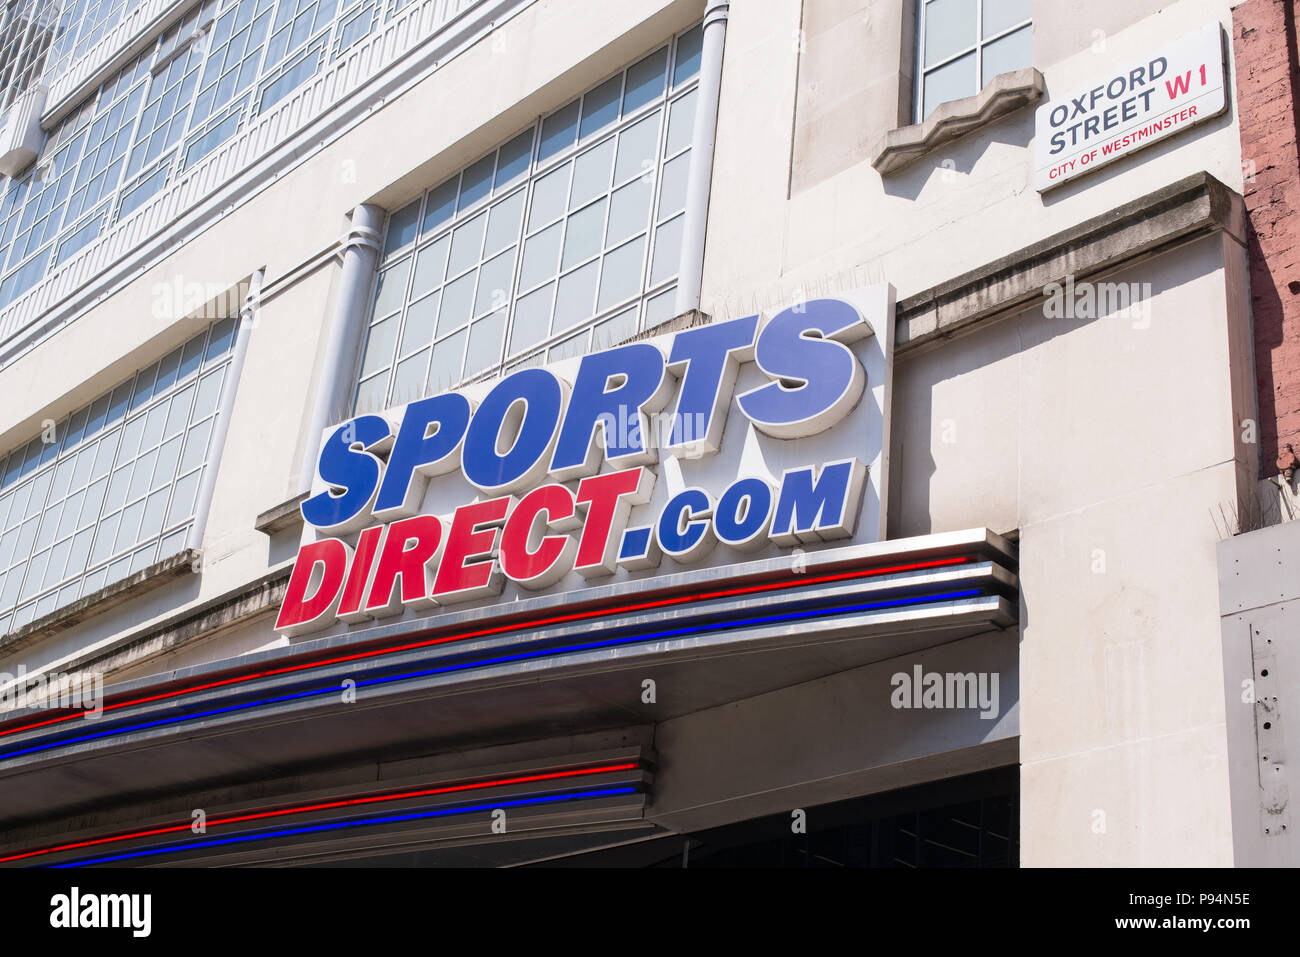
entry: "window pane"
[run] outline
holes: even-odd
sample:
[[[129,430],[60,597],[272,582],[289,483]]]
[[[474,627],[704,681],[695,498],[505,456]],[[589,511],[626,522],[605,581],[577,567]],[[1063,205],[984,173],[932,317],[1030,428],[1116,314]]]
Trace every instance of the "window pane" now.
[[[394,316],[383,320],[370,328],[361,369],[361,376],[364,378],[387,366],[392,360],[393,347],[398,325],[398,318]]]
[[[614,180],[618,184],[633,176],[643,176],[654,171],[658,142],[659,128],[659,113],[656,112],[620,134]]]
[[[403,248],[415,239],[418,226],[420,211],[420,202],[416,200],[394,213],[390,216],[385,240],[384,249],[386,256]]]
[[[464,376],[469,377],[487,369],[500,361],[507,313],[503,310],[492,314],[478,321],[471,327],[469,343],[465,363]]]
[[[681,255],[681,242],[684,218],[679,216],[657,228],[650,281],[653,285],[676,274],[679,268]]]
[[[631,113],[660,97],[664,93],[668,48],[665,47],[644,59],[630,68],[627,77],[623,106],[624,115]]]
[[[651,182],[638,179],[614,192],[611,198],[609,221],[607,230],[606,247],[615,245],[646,229],[653,194]]]
[[[610,348],[626,340],[637,333],[637,308],[633,307],[599,323],[594,328],[593,333],[592,350],[598,350]]]
[[[930,66],[974,45],[976,41],[977,0],[928,0],[925,9],[925,65]]]
[[[458,177],[453,178],[430,192],[427,199],[425,212],[421,228],[422,235],[428,235],[446,224],[455,213],[458,185]]]
[[[529,129],[501,148],[496,174],[495,185],[499,189],[519,180],[527,172],[532,151],[533,137],[533,130]]]
[[[479,315],[508,306],[515,261],[515,250],[511,248],[483,265],[480,271],[474,309],[475,315]]]
[[[679,37],[677,44],[676,61],[674,71],[674,87],[678,87],[698,75],[700,65],[702,46],[702,28],[698,26]]]
[[[525,241],[524,256],[520,277],[520,289],[529,289],[537,283],[554,275],[557,270],[563,223],[556,223]]]
[[[420,296],[441,283],[443,279],[450,239],[445,236],[415,253],[415,274],[412,281],[411,296]]]
[[[375,315],[382,316],[400,308],[405,294],[407,279],[412,261],[408,258],[397,265],[380,273],[377,285]]]
[[[472,206],[488,196],[492,188],[493,176],[495,165],[495,154],[490,154],[466,169],[462,175],[460,198],[458,204],[458,211],[462,211]]]
[[[615,141],[611,139],[577,157],[574,163],[574,174],[569,206],[571,210],[583,205],[592,199],[603,194],[609,189],[611,165],[615,149]]]
[[[412,304],[408,309],[405,325],[403,329],[399,351],[399,355],[406,355],[418,347],[428,344],[432,339],[440,301],[440,292],[435,292]]]
[[[685,208],[686,200],[690,153],[675,158],[664,165],[661,178],[660,199],[657,215],[660,219]]]
[[[676,311],[675,303],[676,295],[676,288],[671,286],[668,290],[653,297],[646,304],[646,315],[644,325],[644,329],[652,329],[661,323],[674,318]]]
[[[388,383],[388,377],[386,373],[362,382],[358,388],[358,393],[355,402],[355,411],[359,414],[380,411],[386,407],[386,394]]]
[[[573,145],[577,136],[579,112],[579,102],[575,101],[543,120],[538,153],[539,162],[543,162]]]
[[[985,46],[982,55],[982,85],[986,85],[998,74],[1026,68],[1032,64],[1032,28],[1027,26]]]
[[[618,119],[622,90],[622,74],[612,78],[586,94],[583,99],[580,127],[580,141],[606,128]]]
[[[472,272],[446,286],[443,291],[437,330],[437,335],[442,336],[466,323],[470,317],[475,289],[476,273]]]
[[[550,326],[552,299],[555,292],[555,283],[549,284],[521,298],[517,303],[510,343],[511,352],[518,352],[528,348],[543,340],[547,336]]]
[[[607,308],[638,293],[641,287],[641,279],[645,239],[640,238],[605,255],[601,277],[598,310],[602,311]]]
[[[488,214],[484,213],[456,228],[452,235],[452,244],[447,272],[447,276],[456,276],[479,261],[482,249],[483,239]]]
[[[983,0],[982,33],[984,38],[995,36],[1011,27],[1031,19],[1032,0]]]
[[[553,331],[560,331],[591,317],[593,313],[593,303],[599,263],[593,262],[560,279],[556,301]]]
[[[514,243],[518,236],[525,195],[525,190],[518,190],[508,198],[495,204],[490,211],[483,254],[489,256]]]
[[[423,350],[398,364],[393,378],[390,405],[401,405],[417,400],[423,396],[429,355],[428,350]]]
[[[691,145],[697,92],[693,91],[674,102],[671,106],[666,148],[666,155],[671,155]]]
[[[549,350],[547,357],[547,362],[555,362],[582,355],[587,347],[588,332],[584,331],[576,335],[564,340]]]
[[[569,186],[569,177],[573,163],[567,163],[561,167],[538,180],[534,187],[529,216],[528,228],[533,231],[553,221],[565,211]]]
[[[561,269],[566,269],[589,258],[599,252],[602,247],[606,203],[603,199],[570,216],[568,221]]]
[[[447,390],[460,381],[462,360],[467,330],[461,331],[434,346],[429,377],[429,393],[434,394]]]
[[[978,92],[975,81],[975,54],[971,53],[926,75],[923,86],[924,116],[928,116],[937,106],[949,101],[973,95]]]

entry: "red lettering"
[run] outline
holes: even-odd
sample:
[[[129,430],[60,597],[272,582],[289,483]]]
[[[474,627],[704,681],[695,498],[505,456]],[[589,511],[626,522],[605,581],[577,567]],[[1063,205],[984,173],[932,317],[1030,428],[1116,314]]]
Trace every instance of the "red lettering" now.
[[[438,551],[442,538],[442,522],[434,516],[423,515],[392,523],[387,528],[383,546],[375,568],[374,580],[366,603],[366,611],[377,618],[397,613],[405,607],[426,608],[434,604],[429,596],[428,565]]]
[[[574,495],[561,484],[542,486],[523,497],[510,515],[502,533],[500,547],[501,569],[507,577],[527,588],[538,589],[549,587],[565,575],[571,568],[577,543],[568,534],[541,535],[538,527],[565,528],[577,527]]]
[[[582,479],[576,497],[577,504],[588,504],[574,569],[587,578],[613,573],[616,568],[618,546],[632,506],[648,501],[653,488],[654,475],[644,468],[635,468]]]
[[[438,568],[433,593],[440,602],[446,603],[500,593],[503,581],[492,555],[500,531],[498,527],[508,513],[512,499],[510,495],[459,507],[455,513],[448,533],[443,556]]]
[[[351,551],[345,543],[337,539],[324,539],[300,547],[274,630],[291,636],[318,631],[333,623],[333,610],[337,606]],[[319,582],[311,595],[306,595],[319,565],[321,571]]]
[[[341,595],[339,606],[336,614],[339,619],[349,622],[358,622],[370,617],[362,608],[366,589],[373,562],[383,530],[382,525],[363,530],[359,537],[357,547]]]

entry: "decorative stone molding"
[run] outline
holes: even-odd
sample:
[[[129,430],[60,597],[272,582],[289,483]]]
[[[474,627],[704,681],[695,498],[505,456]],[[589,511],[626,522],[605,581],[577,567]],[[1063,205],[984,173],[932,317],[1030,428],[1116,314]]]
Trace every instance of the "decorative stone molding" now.
[[[1033,67],[997,75],[979,94],[944,103],[935,109],[924,122],[891,130],[881,136],[871,149],[872,165],[883,176],[904,168],[927,153],[999,118],[1041,99],[1045,92],[1045,83],[1041,73]]]
[[[995,320],[1035,301],[1042,302],[1044,287],[1072,275],[1079,280],[1151,255],[1196,237],[1223,231],[1245,244],[1243,198],[1206,172],[1197,173],[922,292],[903,299],[897,303],[896,349],[899,354],[948,338],[979,323]]]
[[[305,491],[259,514],[254,523],[255,530],[270,536],[289,529],[302,526],[301,504],[307,499],[310,493]]]

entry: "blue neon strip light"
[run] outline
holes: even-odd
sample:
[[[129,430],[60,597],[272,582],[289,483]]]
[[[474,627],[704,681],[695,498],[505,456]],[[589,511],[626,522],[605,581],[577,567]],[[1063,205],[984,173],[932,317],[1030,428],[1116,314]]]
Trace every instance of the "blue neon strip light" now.
[[[63,869],[192,850],[205,847],[252,842],[309,833],[315,833],[369,825],[449,816],[502,808],[554,803],[565,801],[635,793],[635,787],[620,787],[567,794],[503,801],[471,806],[375,817],[307,826],[172,845],[53,865],[49,865],[50,869]]]
[[[980,595],[978,588],[914,598],[888,600],[838,608],[786,613],[724,623],[719,626],[697,625],[574,645],[541,649],[400,674],[357,681],[355,687],[366,687],[520,661],[594,649],[755,625],[902,606],[926,604]],[[340,685],[332,684],[326,687],[297,692],[249,702],[130,725],[0,753],[0,760],[111,736],[307,698],[339,693]]]

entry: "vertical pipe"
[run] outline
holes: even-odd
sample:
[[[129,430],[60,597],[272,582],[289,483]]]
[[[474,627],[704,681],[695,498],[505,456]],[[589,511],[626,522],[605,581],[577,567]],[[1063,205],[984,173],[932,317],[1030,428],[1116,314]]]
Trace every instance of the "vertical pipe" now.
[[[707,0],[702,29],[702,51],[693,134],[675,311],[677,315],[700,308],[702,278],[710,187],[712,176],[724,48],[729,6],[728,0]]]
[[[187,537],[187,549],[201,549],[217,475],[225,445],[232,412],[253,327],[256,321],[260,291],[264,276],[264,269],[259,269],[251,278],[239,316],[239,327],[219,404],[213,432],[209,439],[209,455],[201,480],[194,513],[194,520]]]
[[[352,212],[351,225],[342,250],[343,260],[333,315],[330,323],[321,372],[310,419],[305,430],[305,446],[299,481],[299,493],[310,490],[316,475],[316,453],[321,434],[337,417],[345,414],[353,386],[352,377],[366,324],[371,286],[382,238],[383,210],[373,205],[361,204]]]

